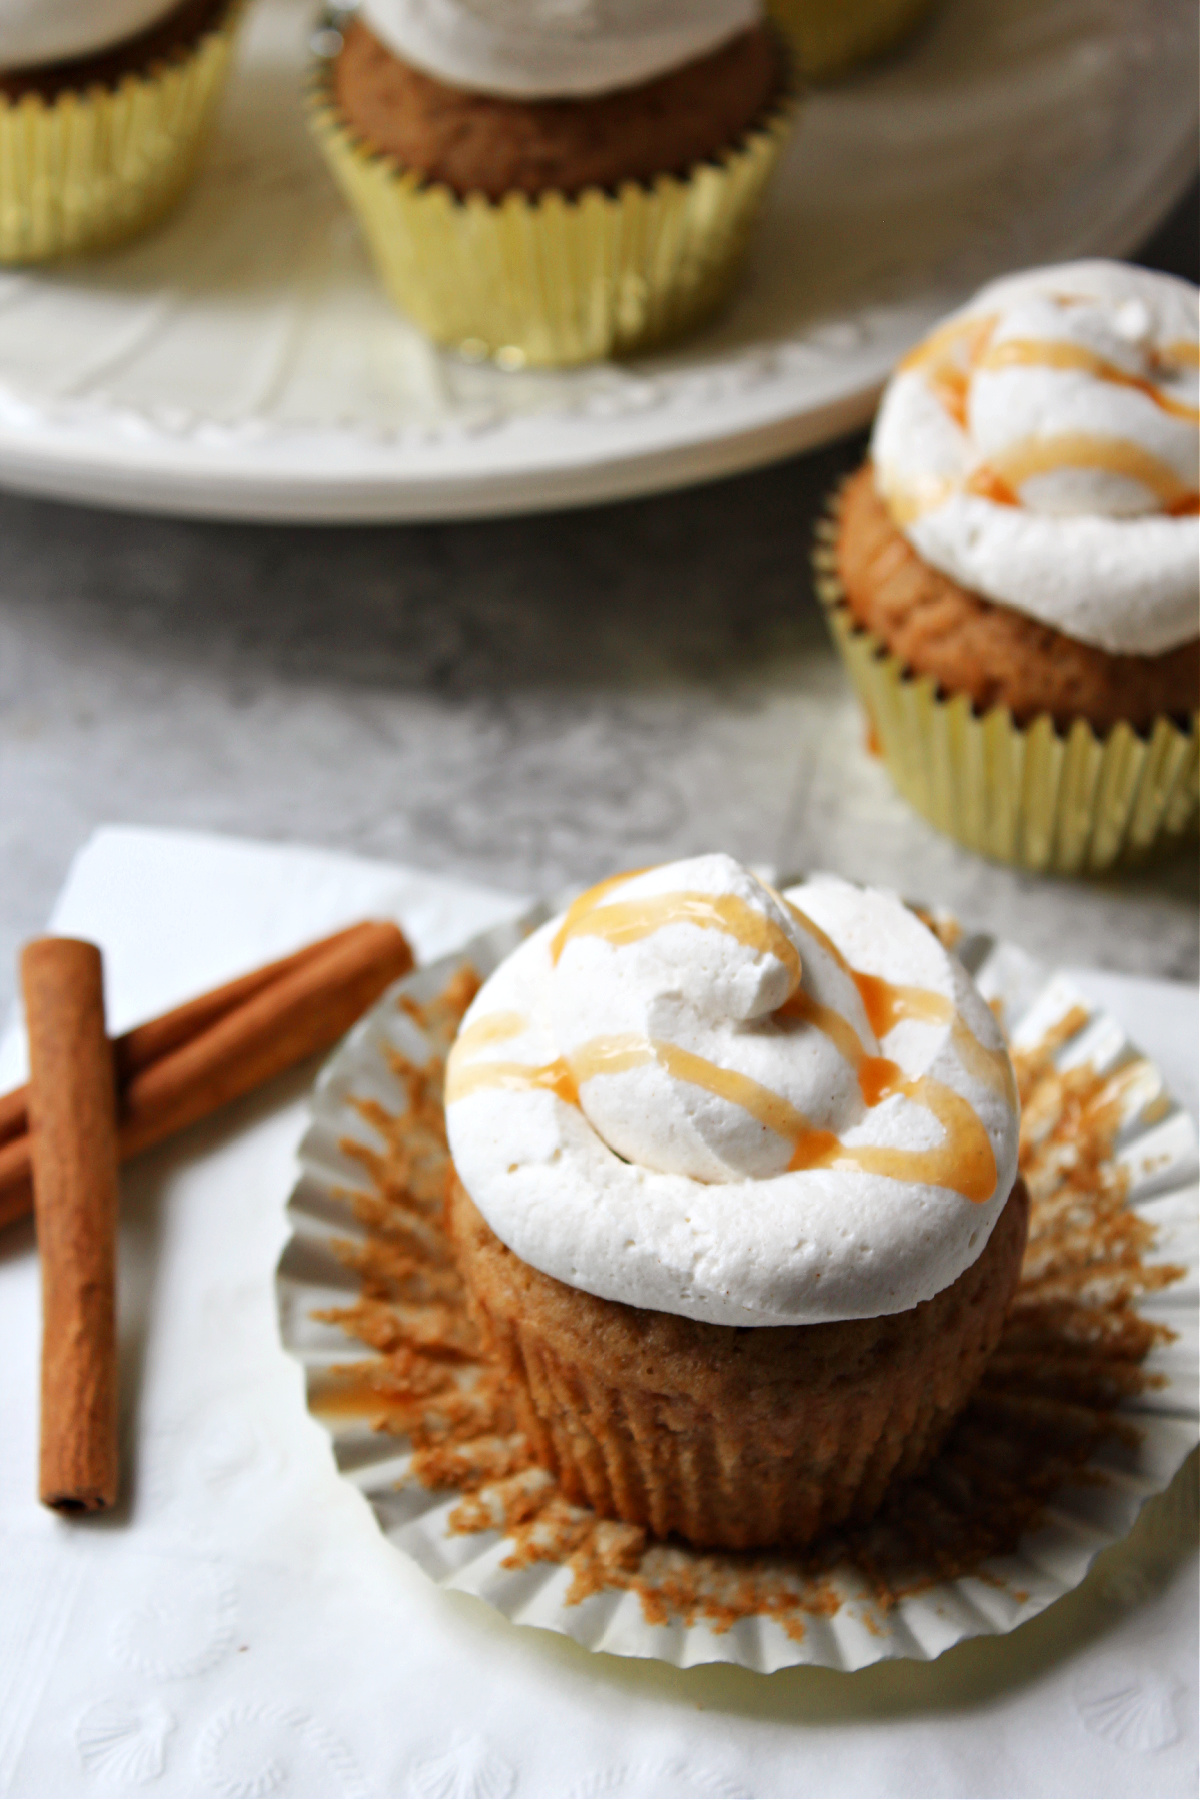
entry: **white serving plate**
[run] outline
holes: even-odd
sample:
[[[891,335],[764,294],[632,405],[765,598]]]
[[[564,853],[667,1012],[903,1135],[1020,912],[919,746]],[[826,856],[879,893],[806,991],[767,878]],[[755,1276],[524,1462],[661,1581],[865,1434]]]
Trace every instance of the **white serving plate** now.
[[[895,63],[810,100],[776,186],[745,286],[723,320],[669,355],[561,374],[507,374],[438,353],[387,306],[372,277],[355,226],[306,137],[300,95],[313,0],[254,0],[216,142],[185,207],[153,237],[109,257],[48,271],[0,273],[0,482],[26,491],[136,509],[270,520],[425,519],[539,509],[649,492],[745,468],[815,445],[865,421],[889,366],[936,317],[998,271],[1049,260],[1132,251],[1177,197],[1195,167],[1197,9],[1183,0],[949,0],[925,38]]]

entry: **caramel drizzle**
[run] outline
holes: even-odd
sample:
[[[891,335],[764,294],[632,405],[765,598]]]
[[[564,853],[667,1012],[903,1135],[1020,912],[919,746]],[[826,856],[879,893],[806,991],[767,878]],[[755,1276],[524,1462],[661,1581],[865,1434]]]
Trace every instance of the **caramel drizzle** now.
[[[557,964],[568,940],[575,932],[581,920],[601,905],[606,895],[615,889],[649,871],[643,869],[627,871],[608,878],[581,893],[570,906],[558,931],[552,940],[550,948],[552,963]]]
[[[777,896],[803,929],[811,935],[857,987],[873,1034],[881,1042],[897,1024],[907,1019],[936,1024],[949,1021],[954,1044],[970,1075],[1016,1105],[1016,1090],[1011,1062],[1004,1049],[990,1050],[977,1038],[950,1000],[931,990],[886,981],[854,969],[826,933],[791,900]],[[838,1022],[835,1028],[816,1016],[817,1003],[801,991],[793,995],[779,1011],[796,1010],[828,1033],[845,1059],[857,1068],[856,1058],[865,1055],[856,1034],[840,1014],[829,1015]],[[853,1050],[846,1039],[853,1038]]]
[[[927,384],[947,415],[965,430],[969,386],[975,370],[1023,366],[1083,369],[1098,379],[1139,390],[1169,415],[1200,424],[1200,410],[1164,393],[1156,383],[1129,374],[1086,347],[1057,340],[1015,339],[992,345],[998,314],[951,322],[932,334],[898,363],[899,371],[924,371]],[[1072,431],[1045,438],[1030,438],[972,471],[962,489],[1001,505],[1020,506],[1019,487],[1028,478],[1064,467],[1100,468],[1139,481],[1158,497],[1163,512],[1180,517],[1200,510],[1200,494],[1189,488],[1167,464],[1128,440]],[[944,479],[928,479],[913,488],[888,495],[888,506],[897,524],[904,528],[947,502],[959,485]],[[1198,346],[1185,340],[1167,345],[1160,356],[1165,364],[1196,365],[1200,360]]]
[[[554,1094],[566,1104],[579,1107],[578,1085],[568,1064],[560,1058],[548,1064],[534,1065],[515,1062],[481,1061],[464,1065],[453,1058],[448,1062],[445,1087],[445,1103],[451,1104],[483,1089],[501,1089],[511,1091],[545,1090]]]
[[[965,429],[967,402],[971,376],[983,357],[1000,316],[992,314],[964,320],[953,321],[939,328],[899,362],[898,372],[924,371],[928,386],[949,416]]]
[[[553,941],[550,952],[556,963],[572,937],[597,936],[617,947],[634,943],[671,924],[686,924],[719,931],[757,953],[774,955],[787,969],[793,986],[800,981],[801,967],[799,953],[785,930],[734,895],[714,896],[692,892],[675,892],[622,902],[599,904],[589,895],[576,902]]]
[[[671,1042],[626,1034],[595,1038],[564,1057],[543,1065],[485,1061],[464,1065],[459,1053],[519,1035],[529,1022],[517,1012],[486,1015],[462,1032],[447,1072],[447,1103],[485,1088],[550,1091],[567,1104],[579,1106],[579,1088],[595,1077],[656,1063],[672,1076],[737,1105],[793,1146],[788,1171],[825,1168],[858,1171],[947,1187],[974,1203],[989,1200],[998,1177],[990,1140],[972,1106],[948,1086],[927,1076],[912,1081],[890,1058],[868,1054],[850,1021],[797,988],[777,1012],[809,1022],[828,1036],[856,1074],[864,1102],[869,1109],[896,1094],[925,1107],[943,1128],[944,1142],[928,1151],[902,1151],[881,1147],[848,1147],[833,1133],[815,1126],[786,1100],[750,1077],[722,1067]],[[881,1040],[902,1020],[949,1024],[961,1059],[973,1077],[1016,1100],[1011,1067],[1003,1051],[991,1051],[976,1038],[949,999],[930,990],[892,983],[854,970],[824,931],[792,902],[781,902],[856,984],[874,1035]],[[571,934],[596,931],[614,943],[636,942],[667,920],[640,905],[589,907],[577,901],[551,947],[557,957]],[[739,901],[730,919],[708,913],[692,922],[731,931],[743,943],[747,909]],[[655,896],[671,905],[670,920],[693,917],[685,902],[717,900],[704,895]],[[775,948],[758,941],[758,925],[773,931],[770,922],[753,913],[752,948]]]
[[[779,897],[796,920],[823,948],[857,987],[873,1034],[881,1042],[898,1023],[908,1020],[937,1024],[950,1022],[953,1041],[965,1066],[973,1078],[1015,1103],[1016,1089],[1010,1060],[1004,1049],[990,1050],[977,1038],[949,998],[919,987],[892,983],[854,969],[826,933],[793,902]],[[856,1058],[865,1054],[855,1032],[838,1013],[829,1014],[837,1023],[836,1028],[816,1016],[817,1003],[801,991],[785,1002],[780,1012],[796,1011],[827,1032],[845,1059],[857,1068]]]
[[[570,1104],[578,1105],[578,1088],[591,1079],[655,1063],[673,1077],[735,1104],[793,1146],[788,1172],[820,1169],[851,1170],[949,1188],[975,1204],[987,1201],[995,1191],[997,1172],[990,1139],[970,1104],[944,1084],[927,1077],[911,1080],[889,1059],[859,1057],[860,1083],[871,1107],[896,1094],[908,1097],[932,1113],[944,1130],[943,1143],[927,1151],[904,1151],[881,1147],[849,1147],[833,1133],[816,1127],[785,1099],[744,1074],[721,1067],[669,1041],[626,1035],[595,1038],[554,1064],[535,1066],[480,1062],[456,1074],[448,1099],[459,1099],[481,1087],[549,1089]]]
[[[1095,468],[1136,480],[1156,495],[1164,509],[1174,511],[1194,508],[1198,497],[1166,462],[1126,439],[1087,432],[1068,432],[1048,436],[1026,438],[989,460],[988,472],[1015,493],[1025,480],[1064,468]]]
[[[1081,370],[1105,382],[1139,391],[1169,415],[1200,425],[1200,409],[1173,398],[1151,381],[1128,373],[1097,353],[1083,346],[1061,340],[1010,339],[989,347],[976,366],[989,371],[1018,366],[1028,366]]]
[[[466,1055],[478,1048],[511,1039],[522,1034],[528,1027],[529,1022],[523,1014],[513,1011],[498,1011],[483,1016],[460,1030],[455,1043],[454,1051],[456,1055]]]
[[[935,511],[960,492],[965,484],[945,478],[923,477],[912,485],[904,487],[890,486],[885,495],[888,510],[896,525],[902,529],[913,524],[926,514]]]
[[[462,1029],[451,1051],[446,1070],[445,1099],[447,1104],[485,1088],[498,1088],[516,1091],[543,1089],[554,1093],[567,1104],[579,1106],[578,1089],[568,1067],[561,1059],[541,1066],[515,1062],[480,1061],[469,1063],[462,1060],[474,1050],[513,1039],[528,1029],[530,1021],[523,1014],[513,1011],[499,1011],[485,1015]]]

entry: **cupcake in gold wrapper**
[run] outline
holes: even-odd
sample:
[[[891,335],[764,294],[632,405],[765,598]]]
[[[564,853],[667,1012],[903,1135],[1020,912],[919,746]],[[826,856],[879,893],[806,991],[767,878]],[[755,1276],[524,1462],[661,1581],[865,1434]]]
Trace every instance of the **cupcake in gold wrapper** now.
[[[1029,869],[1067,874],[1099,871],[1195,837],[1198,817],[1200,660],[1200,415],[1197,408],[1197,294],[1189,282],[1120,264],[1091,261],[1037,271],[991,284],[904,360],[885,393],[867,464],[844,485],[817,534],[816,588],[868,719],[872,740],[905,798],[931,822],[975,851]]]
[[[825,875],[778,894],[727,855],[713,854],[609,879],[529,937],[486,981],[466,1015],[446,1066],[446,1126],[456,1174],[446,1204],[460,1273],[487,1350],[505,1376],[529,1442],[571,1500],[660,1536],[727,1550],[805,1544],[829,1527],[874,1516],[889,1486],[932,1459],[984,1370],[1016,1288],[1027,1232],[1028,1196],[1017,1174],[1018,1098],[996,1019],[962,968],[929,929],[897,899]]]
[[[27,4],[15,5],[10,19],[0,9],[0,264],[26,264],[108,248],[152,226],[179,199],[193,174],[229,62],[241,0],[188,0],[164,7],[160,0],[107,0],[101,5],[37,9]]]
[[[863,63],[893,50],[912,34],[933,10],[934,0],[769,0],[771,14],[790,39],[802,74],[815,83],[836,80]]]
[[[700,323],[726,299],[740,266],[756,212],[790,125],[793,103],[786,52],[751,0],[705,0],[695,11],[678,0],[655,0],[666,16],[663,34],[644,44],[635,7],[621,0],[592,41],[565,8],[526,28],[511,27],[511,9],[446,0],[428,11],[402,0],[372,0],[329,35],[330,52],[318,59],[310,90],[311,124],[330,167],[358,217],[385,288],[398,307],[438,344],[506,368],[567,366],[650,348]],[[663,55],[700,49],[664,70]],[[477,34],[462,39],[463,14]]]

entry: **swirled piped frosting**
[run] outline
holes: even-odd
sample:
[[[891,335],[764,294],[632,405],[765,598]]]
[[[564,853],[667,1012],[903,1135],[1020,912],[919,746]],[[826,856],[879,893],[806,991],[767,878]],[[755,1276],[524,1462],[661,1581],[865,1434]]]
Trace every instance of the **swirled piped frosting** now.
[[[780,896],[727,855],[708,855],[604,882],[531,936],[487,980],[465,1017],[447,1065],[446,1113],[450,1150],[461,1181],[498,1238],[530,1265],[592,1295],[714,1323],[766,1327],[875,1316],[908,1309],[952,1283],[980,1255],[1016,1179],[1018,1109],[1012,1071],[994,1018],[961,966],[898,899],[822,875]]]
[[[177,0],[0,0],[0,69],[23,69],[97,53],[144,31],[168,13]]]
[[[1154,655],[1195,638],[1200,628],[1200,438],[1198,290],[1182,279],[1115,262],[1087,261],[1034,271],[992,283],[902,361],[884,396],[870,446],[876,483],[897,525],[927,562],[978,593],[1031,615],[1082,642],[1116,653]]]
[[[650,80],[710,52],[762,18],[760,0],[363,0],[362,15],[376,36],[399,57],[452,86],[517,98],[579,97],[616,90]]]

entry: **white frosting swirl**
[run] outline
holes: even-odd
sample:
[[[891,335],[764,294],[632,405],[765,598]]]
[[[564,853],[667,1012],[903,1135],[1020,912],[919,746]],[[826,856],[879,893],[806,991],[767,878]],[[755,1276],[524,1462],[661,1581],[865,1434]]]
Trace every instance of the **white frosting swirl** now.
[[[168,13],[179,0],[0,0],[0,69],[22,69],[97,53],[144,31]]]
[[[899,900],[823,875],[780,898],[729,857],[715,854],[616,879],[532,935],[487,981],[467,1014],[447,1068],[447,1135],[459,1178],[494,1231],[524,1261],[574,1287],[618,1301],[720,1324],[769,1326],[877,1316],[910,1308],[953,1282],[980,1254],[1016,1180],[1017,1104],[1011,1069],[994,1018],[959,964]]]
[[[870,446],[877,484],[895,519],[924,560],[975,591],[1033,616],[1076,639],[1114,653],[1153,655],[1195,638],[1200,628],[1200,523],[1195,510],[1200,477],[1197,289],[1181,279],[1115,262],[1090,261],[1033,271],[988,285],[900,365],[884,396]]]
[[[403,59],[453,86],[517,98],[564,97],[593,95],[642,83],[710,52],[762,18],[761,0],[363,0],[362,15],[378,39]]]

